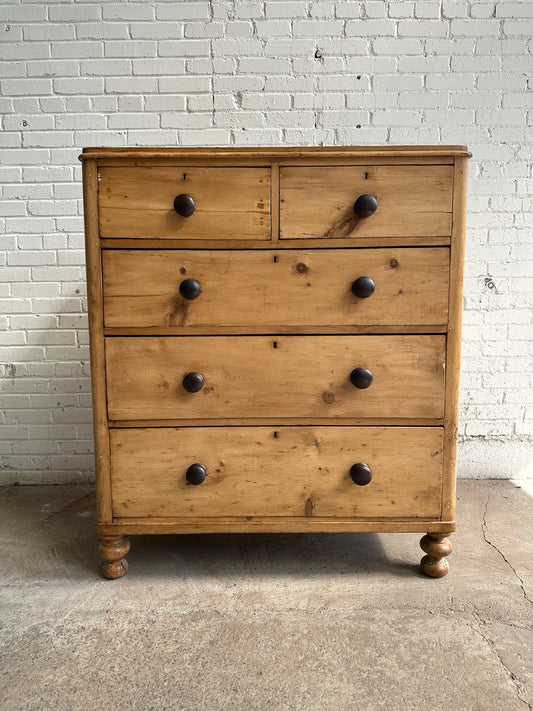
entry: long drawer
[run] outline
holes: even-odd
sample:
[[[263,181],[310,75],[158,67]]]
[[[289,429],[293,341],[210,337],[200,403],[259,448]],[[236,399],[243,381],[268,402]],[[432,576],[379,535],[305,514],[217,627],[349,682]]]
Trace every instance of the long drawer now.
[[[311,167],[293,166],[280,168],[280,238],[285,239],[355,239],[363,237],[449,236],[451,232],[452,216],[453,165],[367,165],[363,166],[331,166]],[[356,202],[362,197],[362,205]]]
[[[99,172],[99,210],[100,236],[106,238],[141,238],[213,240],[221,239],[236,240],[271,240],[270,205],[270,168],[194,167],[138,167],[100,167]],[[183,206],[191,213],[184,217],[176,211],[174,204],[177,196],[185,196]]]
[[[119,429],[110,431],[113,516],[118,517],[312,516],[373,518],[439,518],[441,506],[442,452],[443,430],[438,427],[241,427]],[[205,480],[196,486],[188,483],[187,472],[192,465],[202,465]],[[371,476],[361,480],[357,475],[362,468],[365,464]],[[359,465],[355,470],[357,484],[351,479],[353,465]]]
[[[104,323],[108,327],[175,327],[178,331],[192,327],[335,327],[360,325],[387,326],[442,326],[446,324],[449,286],[449,248],[427,248],[251,251],[179,250],[103,250]]]
[[[267,336],[184,337],[107,337],[105,347],[108,390],[108,415],[111,420],[160,419],[305,417],[310,418],[442,418],[444,409],[444,389],[445,335],[410,336]],[[200,386],[196,392],[187,391],[185,384]]]

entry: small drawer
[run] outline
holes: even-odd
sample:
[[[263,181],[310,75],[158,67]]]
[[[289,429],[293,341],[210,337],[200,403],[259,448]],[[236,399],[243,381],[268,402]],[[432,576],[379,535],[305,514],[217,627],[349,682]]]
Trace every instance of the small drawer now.
[[[118,429],[110,431],[113,516],[120,518],[147,517],[187,517],[292,516],[296,517],[403,518],[439,519],[441,511],[441,488],[443,461],[443,429],[438,427],[375,427],[370,428],[358,427],[190,427],[192,428]]]
[[[446,325],[449,283],[449,247],[425,248],[312,250],[237,250],[230,252],[206,250],[103,250],[104,313],[105,327],[170,328],[185,332],[189,328],[244,328],[273,331],[277,328],[377,326],[405,327]]]
[[[370,165],[364,166],[280,167],[280,235],[282,239],[343,239],[403,237],[443,237],[451,235],[452,210],[453,167],[449,165]]]
[[[212,240],[271,240],[270,205],[270,168],[172,167],[99,167],[99,214],[100,234],[102,238],[140,238]]]
[[[442,418],[444,405],[444,370],[446,337],[442,335],[410,336],[319,336],[107,337],[105,346],[108,389],[108,412],[110,420],[136,420],[228,418]]]

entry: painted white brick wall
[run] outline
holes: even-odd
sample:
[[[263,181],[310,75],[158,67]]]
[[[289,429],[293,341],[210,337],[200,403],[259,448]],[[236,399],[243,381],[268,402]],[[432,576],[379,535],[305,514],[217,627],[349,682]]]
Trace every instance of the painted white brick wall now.
[[[4,2],[0,5],[1,67],[1,178],[2,282],[0,286],[2,389],[1,482],[58,482],[84,480],[92,477],[91,417],[79,154],[81,147],[99,145],[298,145],[436,143],[467,143],[472,150],[464,323],[459,476],[530,476],[533,405],[531,374],[533,280],[531,227],[532,87],[533,4],[532,0],[269,1],[55,2]]]

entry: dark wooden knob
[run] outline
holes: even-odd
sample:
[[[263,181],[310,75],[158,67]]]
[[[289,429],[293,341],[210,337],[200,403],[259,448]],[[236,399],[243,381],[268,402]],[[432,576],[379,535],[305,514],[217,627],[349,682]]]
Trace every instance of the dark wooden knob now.
[[[351,288],[353,294],[360,298],[368,298],[374,293],[375,289],[375,284],[373,280],[369,277],[363,276],[354,281]]]
[[[182,297],[189,300],[193,300],[197,298],[201,293],[201,286],[199,282],[193,279],[185,279],[180,283],[179,291]]]
[[[367,464],[363,463],[355,463],[350,469],[350,474],[352,481],[356,484],[360,486],[364,486],[370,483],[372,479],[372,472],[370,468]]]
[[[200,485],[205,481],[207,474],[206,467],[199,463],[193,463],[187,470],[186,475],[186,479],[189,484],[194,485]]]
[[[362,367],[358,367],[351,372],[350,377],[350,381],[356,388],[360,389],[364,389],[368,388],[371,384],[373,380],[373,376],[371,372],[367,369]]]
[[[186,375],[183,380],[183,386],[186,391],[190,393],[194,393],[198,392],[202,389],[204,382],[204,378],[200,373],[196,372],[191,372]]]
[[[192,215],[195,211],[195,204],[194,200],[190,195],[186,194],[180,194],[175,198],[174,203],[174,209],[180,216],[184,217],[188,217]]]
[[[372,215],[376,212],[378,206],[378,202],[376,197],[372,195],[368,194],[364,194],[359,196],[355,202],[353,208],[356,215],[362,218],[366,218]]]

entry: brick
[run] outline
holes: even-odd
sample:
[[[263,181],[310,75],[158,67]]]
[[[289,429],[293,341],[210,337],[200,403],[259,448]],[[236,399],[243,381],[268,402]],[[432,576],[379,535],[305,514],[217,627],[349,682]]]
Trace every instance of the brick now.
[[[388,125],[411,126],[414,124],[421,124],[422,116],[421,112],[417,112],[405,110],[389,110],[387,111],[376,111],[373,115],[373,123],[378,126]]]
[[[157,53],[157,42],[153,41],[106,41],[103,44],[105,57],[123,57],[127,58],[140,57],[155,57]]]
[[[155,16],[154,7],[148,4],[117,3],[110,5],[103,5],[102,10],[102,16],[104,20],[120,20],[135,21],[152,20]]]
[[[26,76],[26,64],[22,62],[0,62],[0,75],[4,78],[8,78],[21,77]]]
[[[12,5],[10,6],[0,7],[0,21],[7,23],[19,23],[38,22],[46,20],[46,8],[35,5]]]
[[[130,26],[131,37],[134,39],[175,39],[183,37],[183,24],[176,22],[158,22],[156,23],[135,23]]]
[[[406,91],[421,90],[423,87],[423,77],[419,75],[404,75],[396,74],[390,75],[385,75],[374,76],[373,84],[376,91]]]
[[[239,66],[240,73],[259,73],[280,74],[289,73],[289,60],[285,58],[261,58],[245,57],[240,59]]]
[[[396,24],[393,20],[373,20],[361,19],[363,20],[347,21],[346,24],[346,32],[347,36],[353,35],[357,37],[364,36],[372,37],[376,36],[380,37],[387,36],[395,36]]]
[[[109,116],[108,121],[109,128],[114,129],[138,129],[143,128],[148,129],[157,128],[159,124],[158,117],[159,116],[146,113],[119,113]]]
[[[73,130],[86,129],[104,129],[106,124],[105,117],[100,115],[88,113],[78,114],[71,113],[57,116],[56,121],[56,125],[57,129],[64,130],[69,129]]]
[[[495,7],[494,2],[482,2],[480,3],[476,3],[471,6],[470,14],[472,18],[490,18],[494,16]]]
[[[200,130],[199,131],[191,130],[183,130],[179,132],[180,144],[186,146],[193,146],[210,145],[214,146],[223,145],[227,145],[229,136],[227,131],[219,129]]]
[[[186,107],[186,97],[182,95],[171,96],[173,95],[150,95],[145,98],[145,110],[150,112],[155,111],[155,112],[166,111],[184,111]]]
[[[195,22],[186,24],[184,30],[184,36],[187,38],[218,38],[223,36],[225,28],[222,23],[212,22]]]
[[[441,12],[441,3],[437,0],[418,0],[415,3],[415,17],[418,18],[439,19]]]
[[[173,75],[185,73],[185,59],[167,58],[156,58],[152,59],[133,59],[133,73],[136,75],[145,75],[149,76],[156,75]]]
[[[474,91],[475,77],[471,74],[457,74],[448,73],[444,74],[433,74],[428,76],[426,80],[426,87],[430,90],[446,90],[454,94],[457,92],[467,90]]]
[[[417,39],[383,38],[378,38],[373,41],[373,48],[375,53],[379,55],[384,54],[400,55],[403,54],[420,54],[422,51],[422,46],[421,41]]]
[[[120,23],[103,22],[91,23],[78,23],[76,30],[78,39],[93,39],[97,40],[114,39],[128,39],[129,35],[127,25]]]
[[[158,20],[180,20],[209,19],[210,15],[210,2],[191,2],[187,1],[186,3],[176,3],[160,4],[156,5],[156,16]]]
[[[182,41],[165,41],[159,42],[158,47],[159,55],[163,57],[167,56],[180,57],[203,56],[210,56],[210,44],[208,40],[186,40]]]
[[[345,2],[335,4],[335,17],[341,19],[349,19],[360,18],[362,11],[362,3],[360,2],[349,0],[345,0]]]
[[[58,41],[59,40],[75,40],[75,30],[73,25],[65,24],[54,24],[47,22],[36,24],[28,24],[23,27],[23,37],[25,41],[40,40]]]
[[[78,77],[76,78],[63,78],[54,80],[54,91],[59,94],[63,94],[67,95],[72,94],[85,94],[92,95],[100,93],[103,93],[104,84],[104,80],[100,78],[95,78]]]
[[[281,1],[266,3],[266,17],[285,18],[291,18],[306,17],[307,13],[307,3],[303,0],[296,2],[283,2]]]
[[[261,18],[263,15],[263,2],[238,2],[235,7],[235,16],[240,19],[250,19]]]
[[[389,7],[388,11],[389,17],[394,18],[408,18],[414,16],[414,3],[402,0],[398,2],[389,2]]]
[[[468,37],[482,37],[493,36],[497,37],[499,33],[500,24],[498,20],[469,20],[453,19],[451,22],[451,35],[457,37],[465,36]]]
[[[104,59],[85,60],[80,63],[80,70],[82,75],[87,76],[114,76],[127,74],[131,73],[131,63],[129,60],[115,59],[109,59]]]
[[[306,37],[310,36],[315,37],[340,36],[343,29],[343,22],[339,20],[331,20],[327,21],[319,20],[295,20],[293,23],[293,33],[294,37]]]
[[[443,0],[442,11],[443,17],[448,18],[462,18],[467,17],[468,12],[469,8],[469,3],[462,0]]]
[[[533,21],[527,20],[514,20],[506,19],[503,24],[503,32],[505,36],[510,37],[523,36],[529,38],[533,35]]]
[[[516,18],[533,18],[533,5],[528,0],[520,2],[510,2],[507,0],[504,2],[496,2],[496,17],[507,18],[511,17]]]
[[[202,113],[191,114],[187,113],[173,113],[169,114],[161,114],[160,120],[162,128],[171,128],[188,129],[195,128],[197,129],[208,128],[212,126],[213,118],[211,112],[202,114]]]
[[[363,11],[364,15],[368,18],[382,18],[386,17],[387,12],[387,8],[385,3],[379,0],[365,0],[363,7]]]
[[[229,38],[239,38],[250,37],[253,33],[254,27],[252,23],[247,21],[237,21],[235,22],[230,22],[226,24],[226,36]]]
[[[137,77],[110,77],[105,79],[105,84],[107,92],[133,94],[146,92],[149,93],[155,93],[157,90],[157,81],[155,78]]]
[[[190,77],[181,77],[163,78],[159,80],[159,90],[164,93],[189,93],[210,91],[211,85],[211,78],[207,76],[205,77]]]
[[[275,57],[292,55],[293,56],[314,56],[316,49],[316,42],[312,39],[267,39],[265,47],[265,55]]]
[[[291,32],[291,26],[289,20],[263,20],[255,22],[255,28],[258,36],[266,38],[271,37],[277,37],[290,36]]]
[[[51,94],[52,88],[52,82],[48,79],[6,79],[1,82],[1,87],[2,91],[5,95],[18,96],[36,95]]]
[[[446,21],[430,20],[400,20],[398,23],[398,36],[403,37],[421,37],[425,38],[446,37],[448,30],[448,25]]]

